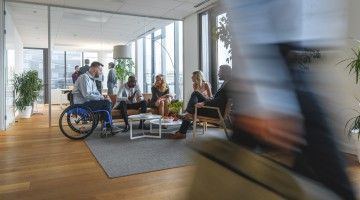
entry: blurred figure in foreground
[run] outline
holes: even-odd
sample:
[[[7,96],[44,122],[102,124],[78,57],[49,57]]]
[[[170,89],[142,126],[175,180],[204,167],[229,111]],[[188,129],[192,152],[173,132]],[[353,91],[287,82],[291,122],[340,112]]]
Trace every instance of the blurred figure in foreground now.
[[[261,142],[293,152],[295,156],[293,167],[294,171],[318,181],[344,199],[356,199],[348,178],[331,130],[325,120],[325,116],[307,77],[307,73],[298,67],[298,58],[310,50],[317,49],[321,51],[335,48],[343,36],[346,22],[344,18],[345,6],[342,0],[332,0],[330,5],[327,1],[322,0],[314,2],[309,0],[223,0],[222,2],[228,13],[232,35],[233,55],[233,62],[237,67],[233,67],[233,86],[228,92],[232,96],[234,104],[234,115],[233,119],[234,129],[233,141],[253,149]]]

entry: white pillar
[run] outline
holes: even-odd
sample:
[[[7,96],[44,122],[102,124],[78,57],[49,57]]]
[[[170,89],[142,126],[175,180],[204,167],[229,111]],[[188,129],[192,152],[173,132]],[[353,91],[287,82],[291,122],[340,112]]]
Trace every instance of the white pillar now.
[[[6,91],[5,84],[6,79],[5,70],[5,61],[4,57],[5,43],[5,38],[4,34],[5,26],[5,4],[4,0],[0,0],[0,11],[1,9],[0,18],[0,130],[4,130],[6,129],[5,120],[6,111],[6,107],[5,102],[6,104],[5,91]]]

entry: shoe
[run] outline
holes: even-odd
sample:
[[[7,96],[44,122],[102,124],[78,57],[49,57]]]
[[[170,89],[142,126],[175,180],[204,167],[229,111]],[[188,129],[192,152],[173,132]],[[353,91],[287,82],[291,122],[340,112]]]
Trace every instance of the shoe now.
[[[183,134],[179,132],[176,132],[176,133],[170,136],[169,138],[172,139],[185,139],[186,138],[186,134]]]
[[[125,125],[125,127],[120,131],[124,133],[129,131],[130,129],[129,125]]]
[[[113,135],[114,135],[120,132],[121,130],[118,128],[114,126],[110,128],[110,134]]]

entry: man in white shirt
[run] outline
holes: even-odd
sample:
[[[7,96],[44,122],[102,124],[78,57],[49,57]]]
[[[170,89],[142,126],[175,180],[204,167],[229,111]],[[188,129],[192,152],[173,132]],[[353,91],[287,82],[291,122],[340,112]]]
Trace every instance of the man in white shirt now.
[[[121,131],[126,133],[129,129],[128,117],[127,113],[127,109],[137,109],[141,108],[141,113],[146,113],[147,109],[147,105],[145,100],[144,99],[136,80],[135,76],[129,76],[128,81],[128,82],[122,85],[119,89],[117,96],[117,104],[114,108],[120,110],[123,117],[125,124],[125,128]],[[139,125],[139,129],[143,128],[143,121],[141,120]]]
[[[112,105],[111,101],[109,97],[105,98],[99,92],[96,87],[95,78],[99,76],[102,72],[102,64],[98,62],[93,62],[90,67],[88,71],[84,74],[80,75],[75,83],[73,91],[72,90],[74,104],[81,104],[88,107],[93,110],[107,110],[111,115]],[[120,131],[109,125],[108,129],[109,128],[113,134],[114,134]],[[106,118],[105,114],[102,114],[103,118]]]

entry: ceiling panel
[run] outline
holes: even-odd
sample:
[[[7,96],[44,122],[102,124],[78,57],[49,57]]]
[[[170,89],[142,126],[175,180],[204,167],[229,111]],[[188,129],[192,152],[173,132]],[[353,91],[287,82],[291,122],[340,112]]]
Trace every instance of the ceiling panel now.
[[[112,48],[111,45],[124,43],[125,44],[148,32],[172,23],[174,20],[167,20],[148,17],[144,17],[114,14],[72,9],[57,7],[51,7],[51,31],[53,44],[63,44],[64,47],[68,46],[82,48],[89,48],[93,45],[103,48]],[[202,0],[25,0],[23,1],[65,6],[87,8],[128,13],[135,15],[148,16],[154,16],[164,18],[181,19],[195,12],[198,8],[193,7]],[[42,47],[47,45],[47,7],[38,5],[6,2],[6,6],[13,19],[25,46]],[[209,4],[215,1],[211,0]]]

